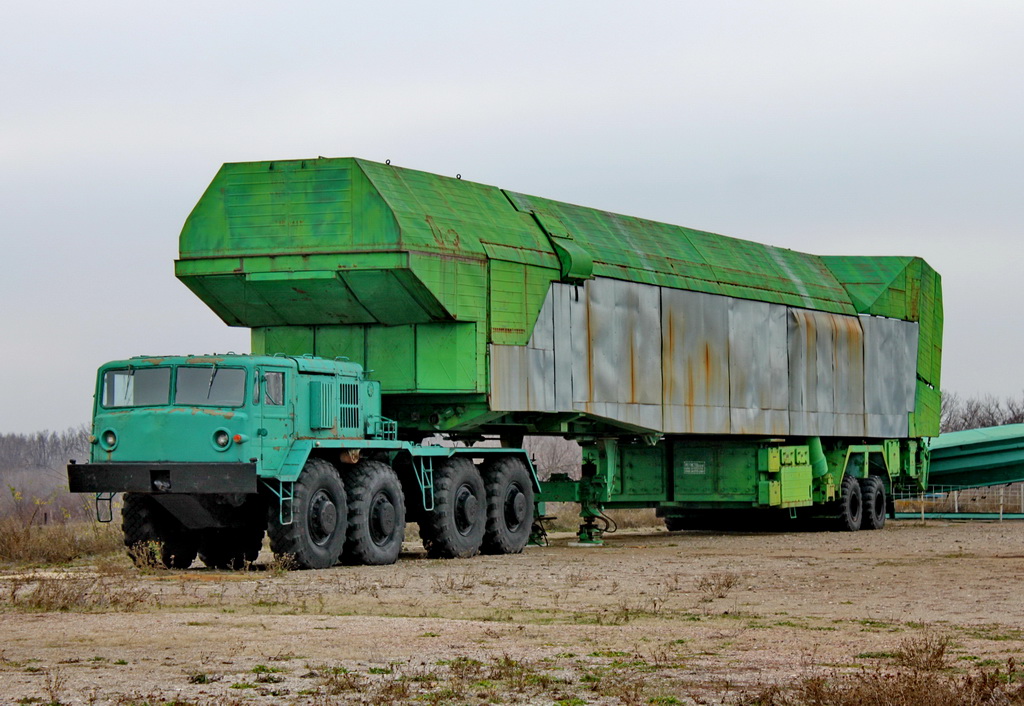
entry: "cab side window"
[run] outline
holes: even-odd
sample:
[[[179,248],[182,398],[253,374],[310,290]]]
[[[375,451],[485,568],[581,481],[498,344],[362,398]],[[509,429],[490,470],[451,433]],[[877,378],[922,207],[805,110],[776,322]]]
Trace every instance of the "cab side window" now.
[[[264,376],[265,384],[265,397],[264,404],[271,406],[280,406],[284,404],[284,376],[282,372],[266,372]]]

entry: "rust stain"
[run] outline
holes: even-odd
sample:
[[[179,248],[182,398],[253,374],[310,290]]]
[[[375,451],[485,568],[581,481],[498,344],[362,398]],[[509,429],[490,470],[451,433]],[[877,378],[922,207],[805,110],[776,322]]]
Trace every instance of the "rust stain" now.
[[[668,317],[666,334],[667,338],[663,344],[663,384],[665,392],[663,396],[663,403],[669,403],[675,399],[675,378],[674,374],[675,354],[674,348],[675,344],[675,317],[671,312]]]
[[[629,403],[633,404],[637,404],[637,367],[634,322],[630,318],[629,329],[629,356],[630,378]]]
[[[595,334],[591,326],[591,307],[590,298],[587,286],[585,285],[584,299],[585,303],[587,342],[587,374],[588,402],[594,401],[594,376],[593,353],[594,343],[593,339]]]
[[[688,416],[692,418],[692,409],[695,404],[695,385],[693,365],[691,361],[687,361],[687,380],[686,399],[685,404],[688,409]]]

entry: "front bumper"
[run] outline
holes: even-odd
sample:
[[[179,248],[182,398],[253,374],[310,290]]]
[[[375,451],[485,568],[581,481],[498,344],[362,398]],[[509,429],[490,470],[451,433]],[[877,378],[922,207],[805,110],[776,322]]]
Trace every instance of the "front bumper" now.
[[[86,464],[69,464],[67,468],[70,492],[125,492],[215,494],[238,493],[248,494],[257,492],[257,471],[255,463],[90,463]]]

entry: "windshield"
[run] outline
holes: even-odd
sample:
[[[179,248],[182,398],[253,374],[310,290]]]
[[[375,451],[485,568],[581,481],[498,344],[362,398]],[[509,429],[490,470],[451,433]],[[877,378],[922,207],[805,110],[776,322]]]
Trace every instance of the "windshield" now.
[[[107,370],[103,378],[102,405],[106,407],[123,407],[165,405],[169,403],[170,379],[171,367],[149,367]]]
[[[175,392],[175,403],[179,405],[237,406],[243,405],[246,377],[244,369],[213,366],[184,366],[177,369]]]

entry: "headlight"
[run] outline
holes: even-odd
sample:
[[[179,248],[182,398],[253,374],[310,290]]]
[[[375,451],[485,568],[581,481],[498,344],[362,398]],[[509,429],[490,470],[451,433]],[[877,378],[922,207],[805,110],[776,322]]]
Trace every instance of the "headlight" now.
[[[100,434],[100,443],[103,449],[111,452],[117,445],[118,439],[116,433],[111,429],[107,429]]]
[[[214,434],[213,439],[215,446],[221,449],[225,449],[231,444],[231,437],[228,431],[223,429],[218,429]]]

